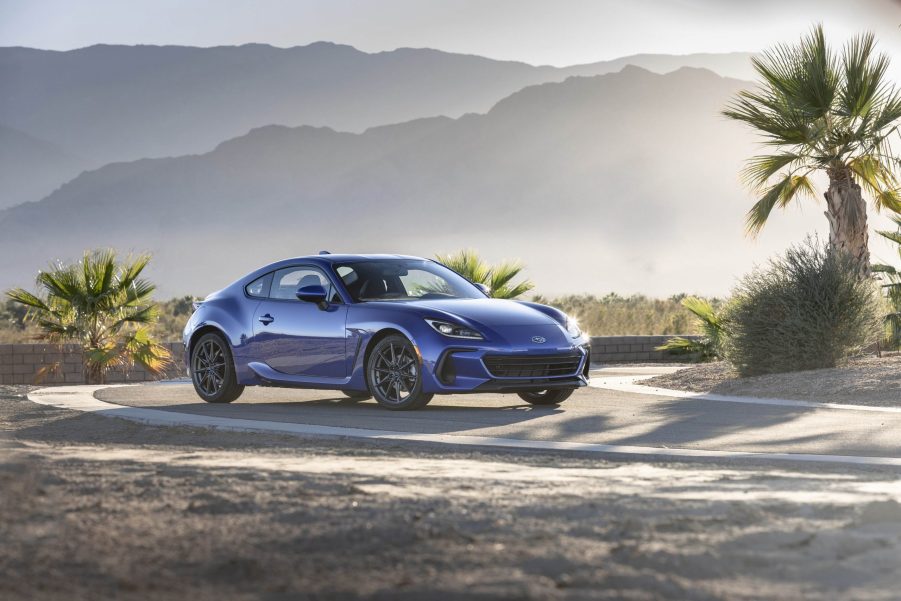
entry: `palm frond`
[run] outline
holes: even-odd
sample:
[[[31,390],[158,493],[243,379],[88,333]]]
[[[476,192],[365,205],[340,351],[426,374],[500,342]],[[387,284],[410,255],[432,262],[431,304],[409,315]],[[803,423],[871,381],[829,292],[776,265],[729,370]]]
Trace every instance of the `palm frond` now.
[[[493,265],[481,258],[475,250],[465,249],[455,254],[436,255],[436,260],[440,263],[455,271],[472,282],[482,284],[489,288],[491,296],[495,298],[516,298],[534,288],[532,282],[525,280],[515,284],[511,282],[521,273],[523,266],[517,262],[503,262]]]
[[[753,235],[757,235],[765,224],[774,207],[783,208],[798,197],[812,197],[816,194],[812,183],[807,175],[793,175],[789,174],[768,188],[763,195],[747,214],[746,219],[747,231]]]
[[[848,117],[862,117],[870,112],[881,91],[885,73],[888,67],[888,58],[883,55],[875,56],[875,36],[869,32],[853,38],[848,42],[842,55],[843,79],[837,105],[838,114]]]
[[[78,263],[66,265],[57,264],[38,274],[36,281],[39,290],[36,294],[17,288],[6,293],[10,299],[28,308],[28,317],[42,330],[41,338],[52,341],[73,341],[81,344],[87,374],[101,378],[108,369],[144,361],[151,371],[168,357],[166,349],[150,338],[145,327],[158,319],[157,307],[149,298],[155,286],[139,276],[149,261],[148,254],[120,262],[113,250],[87,251]]]
[[[884,98],[877,109],[871,111],[869,127],[873,132],[881,132],[885,129],[901,119],[901,91],[893,89],[889,89],[884,92]]]
[[[886,239],[895,243],[901,245],[901,231],[877,231],[877,235],[878,234]]]
[[[123,266],[119,277],[118,286],[119,290],[124,290],[132,286],[139,277],[148,264],[151,258],[150,254],[144,254],[138,256]]]
[[[476,251],[472,249],[465,249],[455,254],[436,255],[436,260],[471,281],[477,283],[487,284],[490,274],[490,267],[485,261],[481,259]]]
[[[171,353],[164,347],[153,340],[146,328],[139,328],[124,340],[124,349],[129,360],[140,364],[148,371],[155,374],[161,374],[171,363]]]
[[[705,335],[700,340],[688,339],[681,337],[675,337],[668,340],[662,345],[658,346],[655,350],[667,351],[674,354],[697,353],[702,361],[711,360],[721,356],[723,343],[726,331],[725,325],[722,318],[718,315],[709,301],[695,297],[687,297],[681,301],[682,306],[691,312],[698,320]]]
[[[857,177],[860,183],[873,197],[874,203],[878,209],[887,209],[901,213],[901,189],[898,184],[898,180],[891,167],[874,155],[868,154],[854,157],[848,161],[848,166]]]
[[[523,269],[522,265],[517,262],[502,262],[491,267],[490,282],[490,287],[492,292],[492,296],[498,298],[516,298],[535,288],[531,281],[526,280],[522,281],[517,284],[511,284],[512,280],[519,276]]]
[[[672,354],[703,354],[705,350],[704,344],[697,340],[691,339],[687,339],[683,337],[674,337],[669,339],[663,344],[654,348],[658,351],[666,351]]]
[[[126,311],[122,317],[109,325],[110,331],[116,331],[126,324],[150,324],[154,322],[158,319],[159,315],[158,307],[155,305],[148,305],[135,311]]]
[[[876,52],[874,35],[864,34],[849,41],[837,56],[828,45],[821,25],[817,25],[796,43],[777,45],[751,60],[759,78],[756,89],[740,91],[725,107],[722,115],[747,124],[762,136],[764,143],[776,150],[750,158],[741,174],[746,185],[760,195],[747,216],[748,233],[758,234],[776,206],[783,207],[796,198],[817,196],[808,175],[817,170],[851,171],[879,210],[886,209],[901,213],[901,187],[897,184],[901,161],[892,150],[890,137],[901,130],[901,92],[886,79],[889,60],[887,56]]]
[[[760,155],[750,158],[741,174],[744,182],[752,189],[759,189],[765,186],[768,181],[775,175],[784,168],[788,167],[800,161],[805,158],[798,154],[789,152],[787,153],[772,155]]]
[[[50,310],[44,300],[29,292],[20,288],[10,290],[6,293],[7,297],[14,301],[27,307],[49,312]]]

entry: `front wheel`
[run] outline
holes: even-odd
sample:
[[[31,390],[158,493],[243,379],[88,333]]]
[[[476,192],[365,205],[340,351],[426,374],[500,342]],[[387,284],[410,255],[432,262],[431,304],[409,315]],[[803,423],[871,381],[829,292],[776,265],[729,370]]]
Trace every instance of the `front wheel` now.
[[[368,387],[372,395],[381,406],[391,410],[410,410],[422,408],[432,399],[433,395],[422,393],[422,378],[420,361],[412,343],[403,336],[397,335],[390,335],[378,342],[369,356],[366,373]]]
[[[575,389],[573,388],[567,388],[563,389],[552,389],[534,392],[523,392],[517,394],[521,399],[533,405],[555,405],[561,403],[571,396]]]
[[[235,400],[242,394],[244,387],[237,382],[234,364],[229,346],[221,335],[214,333],[209,333],[202,336],[192,347],[191,360],[191,376],[196,393],[205,401],[211,403],[229,403]]]

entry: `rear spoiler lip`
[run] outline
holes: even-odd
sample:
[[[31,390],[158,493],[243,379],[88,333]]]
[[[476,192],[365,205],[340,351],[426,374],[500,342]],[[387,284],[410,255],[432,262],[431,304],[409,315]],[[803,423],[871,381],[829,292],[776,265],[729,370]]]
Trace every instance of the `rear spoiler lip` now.
[[[195,311],[198,310],[200,307],[205,301],[193,301],[192,303],[194,312]]]

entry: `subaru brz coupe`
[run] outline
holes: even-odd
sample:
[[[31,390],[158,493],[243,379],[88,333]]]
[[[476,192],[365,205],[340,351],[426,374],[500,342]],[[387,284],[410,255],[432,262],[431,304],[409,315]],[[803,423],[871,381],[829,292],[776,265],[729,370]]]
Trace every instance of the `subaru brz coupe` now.
[[[208,403],[230,403],[250,385],[338,390],[353,399],[373,398],[386,409],[407,410],[424,407],[434,395],[487,392],[514,393],[532,405],[557,405],[588,382],[590,345],[575,321],[556,308],[534,303],[490,298],[487,290],[433,260],[397,255],[340,255],[323,252],[318,255],[280,261],[258,269],[198,303],[183,332],[187,366],[197,394]]]

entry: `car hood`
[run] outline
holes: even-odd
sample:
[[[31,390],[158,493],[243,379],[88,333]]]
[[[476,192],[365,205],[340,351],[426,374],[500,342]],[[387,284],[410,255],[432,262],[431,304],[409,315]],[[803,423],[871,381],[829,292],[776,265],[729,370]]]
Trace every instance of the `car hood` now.
[[[431,312],[435,318],[445,315],[450,316],[456,316],[479,325],[491,327],[558,325],[556,321],[548,315],[521,303],[509,300],[487,299],[459,299],[411,301],[406,305],[418,308],[426,317]]]

